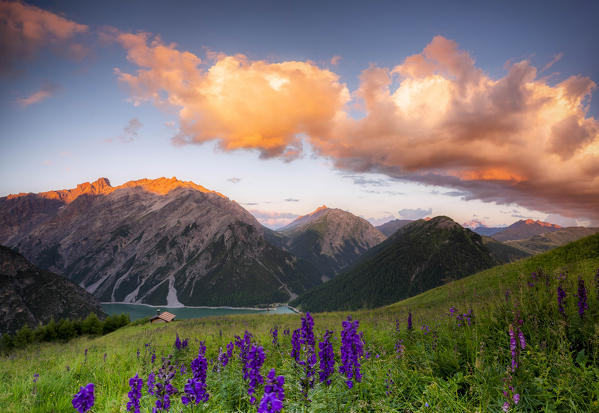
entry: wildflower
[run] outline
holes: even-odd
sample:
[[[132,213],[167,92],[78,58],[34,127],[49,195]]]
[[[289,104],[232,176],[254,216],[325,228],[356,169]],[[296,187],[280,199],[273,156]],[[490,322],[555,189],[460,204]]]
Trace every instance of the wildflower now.
[[[300,362],[301,350],[301,345],[302,343],[300,329],[296,329],[293,333],[292,338],[292,346],[291,357],[294,358],[297,363],[302,363]]]
[[[400,331],[400,324],[399,319],[396,319],[395,322],[395,331],[399,333]]]
[[[95,401],[94,392],[94,383],[89,383],[85,386],[80,388],[80,391],[73,396],[72,403],[73,407],[80,413],[84,413],[89,411],[93,406]]]
[[[335,365],[334,353],[332,345],[330,341],[333,331],[326,330],[323,340],[319,343],[320,371],[319,376],[320,382],[324,382],[330,386],[331,382],[330,376],[335,372],[334,363]]]
[[[177,333],[176,337],[175,344],[174,343],[176,349],[180,351],[181,350],[185,349],[188,345],[188,339],[181,341]]]
[[[256,386],[263,383],[263,378],[260,373],[260,371],[265,359],[264,349],[260,346],[256,346],[252,345],[252,347],[248,353],[247,362],[243,369],[244,373],[243,379],[248,380],[248,394],[250,397],[250,403],[254,404],[256,400],[254,396]]]
[[[313,331],[314,322],[312,316],[308,313],[306,313],[306,317],[302,317],[302,327],[293,332],[292,341],[292,351],[291,356],[295,359],[297,364],[304,367],[304,375],[301,381],[302,391],[305,397],[307,394],[308,388],[314,387],[315,365],[317,361],[315,346],[315,337]],[[306,358],[302,359],[302,351],[305,357]]]
[[[566,294],[561,285],[559,285],[557,289],[558,310],[561,314],[565,315],[564,305],[565,303]]]
[[[387,397],[391,392],[390,387],[395,384],[391,377],[391,370],[389,369],[386,375],[385,383],[386,387],[386,393]]]
[[[147,383],[148,389],[148,393],[152,395],[155,395],[155,388],[154,390],[155,382],[155,373],[153,372],[151,372],[148,377]]]
[[[272,342],[273,346],[277,346],[278,342],[278,331],[277,327],[275,327],[269,331],[272,337]]]
[[[448,315],[451,317],[457,312],[457,308],[455,306],[451,306],[449,309],[449,311]]]
[[[400,339],[396,342],[395,347],[395,348],[397,355],[398,358],[403,358],[404,353],[405,351],[405,347],[403,344],[403,339]]]
[[[427,334],[430,330],[429,326],[427,325],[423,325],[421,326],[421,330],[425,336],[426,334],[427,336]]]
[[[158,376],[159,380],[156,384],[156,389],[153,394],[157,397],[154,411],[168,411],[170,408],[170,397],[179,391],[172,385],[171,382],[175,375],[175,367],[170,363],[170,356],[167,358],[163,358],[163,365],[158,371]]]
[[[283,407],[283,403],[285,395],[283,386],[285,381],[284,376],[276,376],[275,369],[271,369],[267,377],[268,383],[265,385],[263,397],[258,408],[258,413],[273,413],[281,411]]]
[[[39,374],[37,373],[32,377],[34,377],[33,382],[34,383],[36,383],[37,382],[39,378]]]
[[[520,347],[523,351],[525,349],[526,345],[525,337],[522,331],[518,328],[518,334]]]
[[[513,398],[514,404],[518,405],[516,404],[518,404],[520,399],[520,395],[517,393],[513,395]]]
[[[247,331],[245,331],[243,339],[238,336],[235,336],[236,342],[235,340],[235,345],[240,349],[239,358],[245,366],[248,354],[251,347],[252,334]]]
[[[407,323],[408,325],[407,329],[410,330],[412,330],[413,327],[412,322],[412,313],[410,312],[409,311]]]
[[[517,351],[515,334],[513,328],[513,327],[510,323],[509,332],[510,340],[511,362],[511,367],[512,371],[516,371],[514,370],[518,367],[517,360]]]
[[[577,293],[578,301],[578,311],[580,318],[583,318],[585,310],[589,309],[588,308],[587,299],[587,293],[584,281],[583,279],[579,277],[578,280],[578,295]]]
[[[502,410],[505,412],[509,411],[510,406],[509,402],[505,401],[502,407]]]
[[[357,383],[361,382],[361,374],[360,370],[361,366],[359,360],[363,353],[363,348],[364,344],[362,338],[362,334],[357,332],[357,329],[359,325],[358,321],[352,321],[351,317],[348,316],[348,320],[342,323],[343,329],[342,331],[341,358],[342,367],[341,365],[338,371],[347,377],[346,383],[350,389],[353,387],[353,378]]]
[[[131,389],[132,390],[128,393],[129,401],[126,406],[128,411],[132,411],[135,413],[140,413],[140,404],[141,392],[143,384],[143,380],[137,374],[129,380],[129,384]]]
[[[186,369],[184,364],[182,363],[180,366],[180,371],[181,375],[184,375],[186,373]]]
[[[183,404],[187,406],[189,404],[193,402],[197,405],[201,402],[207,402],[209,398],[209,395],[206,390],[206,380],[208,364],[205,355],[206,348],[204,342],[200,342],[197,358],[191,362],[191,369],[193,373],[193,377],[188,380],[184,388],[185,394],[181,399]]]
[[[152,354],[151,359],[151,363],[154,364],[156,357],[156,355],[155,350]]]

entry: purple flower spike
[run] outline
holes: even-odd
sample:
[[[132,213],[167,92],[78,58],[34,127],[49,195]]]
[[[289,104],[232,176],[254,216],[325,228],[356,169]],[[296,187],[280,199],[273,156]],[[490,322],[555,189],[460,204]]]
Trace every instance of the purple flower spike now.
[[[360,370],[361,367],[359,359],[365,354],[363,349],[364,345],[362,338],[362,334],[357,331],[359,325],[359,321],[352,321],[351,317],[348,317],[348,320],[342,323],[343,329],[341,335],[342,335],[341,354],[341,365],[338,371],[347,377],[346,383],[350,389],[353,387],[353,380],[359,383],[362,377]]]
[[[143,381],[137,374],[129,380],[129,384],[131,389],[132,390],[128,393],[129,401],[126,406],[128,411],[132,411],[135,413],[140,413],[140,399],[142,395],[141,391],[143,385]]]
[[[413,327],[412,322],[412,313],[410,312],[409,311],[407,323],[408,325],[407,329],[410,330],[412,330]]]
[[[285,380],[284,376],[276,376],[275,369],[271,369],[268,375],[268,381],[264,389],[264,394],[258,408],[258,413],[273,413],[280,412],[283,407],[283,402],[285,397],[284,390],[284,384]]]
[[[330,340],[333,333],[332,331],[326,330],[323,341],[319,343],[320,370],[319,377],[321,382],[325,382],[327,386],[331,384],[331,376],[335,371],[335,366],[334,351]]]
[[[510,325],[509,330],[510,343],[511,359],[511,366],[512,372],[515,371],[518,366],[517,361],[517,346],[515,334],[512,325]]]
[[[578,280],[578,295],[577,293],[578,301],[578,311],[580,318],[583,318],[585,310],[589,309],[587,302],[587,292],[584,281],[583,279],[579,277]]]
[[[80,391],[76,394],[72,400],[72,404],[75,409],[80,413],[85,413],[89,411],[93,406],[95,401],[94,390],[94,383],[89,383],[85,386],[80,388]]]
[[[561,285],[559,285],[557,289],[557,291],[558,311],[563,315],[565,315],[565,309],[564,309],[566,294]]]

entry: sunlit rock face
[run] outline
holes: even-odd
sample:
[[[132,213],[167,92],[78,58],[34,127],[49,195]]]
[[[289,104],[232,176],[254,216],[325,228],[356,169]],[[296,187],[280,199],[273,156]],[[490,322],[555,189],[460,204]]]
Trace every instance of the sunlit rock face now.
[[[39,194],[25,194],[0,198],[0,222],[11,224],[0,232],[0,243],[13,247],[40,267],[64,274],[103,301],[177,305],[248,305],[286,301],[319,282],[319,276],[313,266],[271,245],[265,238],[266,229],[259,224],[252,215],[236,203],[222,195],[190,182],[162,178],[154,180],[131,181],[114,188],[106,179],[79,185],[75,190],[55,191]]]

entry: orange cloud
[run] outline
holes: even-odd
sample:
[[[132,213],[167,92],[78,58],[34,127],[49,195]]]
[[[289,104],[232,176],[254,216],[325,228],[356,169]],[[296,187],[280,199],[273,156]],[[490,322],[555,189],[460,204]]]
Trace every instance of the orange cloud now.
[[[49,45],[56,47],[58,52],[67,54],[72,57],[79,58],[85,55],[87,49],[81,44],[73,41],[74,37],[88,30],[88,26],[76,23],[63,17],[36,7],[17,2],[0,1],[0,53],[3,57],[0,64],[0,71],[10,71],[16,59],[30,57],[43,47]]]
[[[596,84],[587,77],[573,76],[554,86],[537,77],[537,69],[525,60],[511,64],[506,75],[498,79],[491,78],[475,65],[474,60],[453,41],[437,35],[419,54],[408,57],[394,68],[371,67],[362,72],[359,88],[351,95],[337,75],[310,62],[293,61],[277,63],[251,60],[242,55],[228,56],[214,53],[209,66],[193,53],[178,51],[175,44],[166,44],[159,38],[142,33],[114,35],[127,51],[128,59],[140,67],[134,74],[117,72],[120,80],[130,88],[133,102],[149,101],[160,107],[178,109],[180,132],[174,140],[179,143],[199,143],[216,139],[224,150],[258,149],[264,157],[277,156],[291,158],[301,152],[300,136],[305,136],[317,152],[334,160],[337,166],[347,170],[381,172],[395,178],[459,188],[473,198],[502,203],[516,203],[529,208],[567,216],[588,217],[599,221],[599,121],[587,115],[588,103]],[[360,103],[365,116],[357,119],[349,115],[349,103]]]
[[[179,52],[174,44],[165,44],[157,37],[152,39],[147,33],[134,34],[119,34],[116,38],[127,51],[127,59],[141,67],[134,75],[116,70],[120,80],[129,87],[135,104],[150,101],[161,107],[174,107],[179,109],[179,133],[175,139],[175,143],[198,143],[218,139],[223,149],[259,149],[264,156],[277,156],[294,157],[301,151],[299,134],[324,135],[349,98],[349,93],[336,74],[318,67],[312,63],[293,61],[278,63],[251,60],[242,55],[228,56],[215,54],[213,64],[205,69],[199,65],[203,61],[191,52]]]

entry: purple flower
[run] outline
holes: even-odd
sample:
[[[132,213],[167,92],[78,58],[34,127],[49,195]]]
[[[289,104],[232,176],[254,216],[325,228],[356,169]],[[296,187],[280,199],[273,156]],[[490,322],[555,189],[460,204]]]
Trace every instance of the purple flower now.
[[[403,358],[403,357],[405,351],[405,347],[403,344],[403,339],[399,339],[396,343],[395,345],[395,349],[398,358]]]
[[[455,306],[451,306],[449,309],[449,313],[447,314],[451,317],[455,315],[454,314],[457,312],[457,308]]]
[[[34,377],[33,382],[34,383],[36,383],[37,382],[39,378],[39,374],[37,373],[32,377]]]
[[[283,334],[283,335],[288,336],[290,335],[290,330],[288,329],[284,329]]]
[[[566,294],[561,285],[559,285],[557,289],[558,310],[561,314],[565,315],[564,305],[565,303]]]
[[[580,318],[583,318],[585,310],[589,309],[587,302],[587,293],[584,281],[580,276],[578,279],[578,295],[577,293],[578,301],[578,311]]]
[[[302,327],[293,332],[292,341],[292,349],[291,356],[299,366],[303,366],[304,371],[304,375],[301,380],[302,394],[307,397],[308,388],[313,388],[316,371],[315,366],[317,360],[315,346],[315,338],[313,330],[314,322],[310,313],[306,313],[305,317],[302,317]],[[302,353],[304,357],[302,359]]]
[[[155,382],[155,373],[153,372],[151,372],[148,377],[147,383],[148,391],[149,394],[154,395],[155,393],[155,388],[154,390]]]
[[[520,347],[523,351],[525,349],[526,345],[525,337],[523,333],[519,328],[518,330],[518,334]]]
[[[412,330],[413,327],[412,322],[412,314],[413,313],[409,312],[407,322],[407,328],[408,330]]]
[[[502,407],[502,410],[505,412],[509,411],[510,406],[509,402],[505,401]]]
[[[138,347],[137,352],[137,358],[139,361],[140,355],[140,351]]]
[[[342,323],[343,329],[341,334],[342,338],[341,351],[341,365],[338,371],[347,377],[346,383],[350,389],[353,387],[353,379],[357,382],[361,382],[361,374],[360,370],[361,366],[359,360],[364,353],[363,349],[364,345],[362,338],[362,334],[357,331],[359,324],[357,320],[352,322],[351,316],[348,316],[348,320]]]
[[[245,330],[244,338],[243,339],[238,336],[235,336],[235,345],[240,349],[239,358],[245,366],[248,357],[248,353],[251,347],[252,334]]]
[[[292,335],[292,340],[291,342],[292,346],[291,357],[295,359],[295,360],[298,364],[302,362],[300,362],[301,352],[301,348],[302,342],[300,329],[295,329]]]
[[[329,386],[331,382],[330,376],[335,372],[335,366],[334,351],[330,340],[333,333],[332,331],[326,330],[325,334],[322,341],[320,342],[318,346],[320,350],[318,354],[320,358],[320,372],[319,374],[320,382],[324,382]]]
[[[177,333],[175,342],[174,344],[176,349],[180,351],[180,350],[184,350],[188,345],[188,339],[181,341]]]
[[[245,380],[248,380],[248,395],[250,395],[250,403],[254,404],[256,400],[254,396],[255,392],[256,386],[263,383],[263,378],[260,373],[260,370],[265,360],[265,354],[263,348],[264,347],[252,345],[252,346],[248,354],[246,363],[243,368],[243,376]]]
[[[182,403],[186,406],[193,402],[196,406],[201,402],[207,402],[209,399],[209,395],[206,390],[206,383],[194,378],[188,380],[184,387],[185,394],[181,398]]]
[[[511,367],[512,371],[516,371],[514,370],[518,367],[517,360],[517,349],[516,344],[517,346],[515,334],[513,328],[513,327],[510,323],[509,330],[510,341],[511,361]]]
[[[89,411],[93,407],[95,399],[94,394],[94,383],[89,383],[85,386],[80,388],[80,391],[76,394],[72,400],[72,404],[75,409],[80,413],[84,413]]]
[[[276,376],[275,369],[271,369],[267,377],[267,384],[265,385],[263,398],[262,398],[258,408],[258,413],[273,413],[281,411],[283,407],[283,403],[285,395],[284,392],[284,384],[285,380],[284,376]]]
[[[170,356],[167,358],[163,358],[163,365],[158,371],[158,380],[154,394],[157,398],[155,405],[154,411],[168,411],[170,408],[170,397],[178,392],[178,391],[171,383],[176,373],[175,367],[170,363]]]
[[[428,335],[427,334],[430,330],[429,326],[425,324],[421,326],[421,331],[422,331],[424,335]]]
[[[517,393],[513,395],[513,400],[516,405],[518,404],[520,399],[520,395]]]
[[[152,354],[151,359],[151,363],[154,364],[156,357],[156,355],[155,350]]]
[[[278,342],[278,331],[277,327],[275,327],[269,331],[272,337],[272,342],[273,346],[277,346]]]
[[[143,385],[143,381],[137,374],[129,380],[130,389],[131,389],[128,395],[130,401],[126,405],[128,411],[132,411],[135,413],[140,413],[140,403],[139,401],[142,395],[141,391]]]

